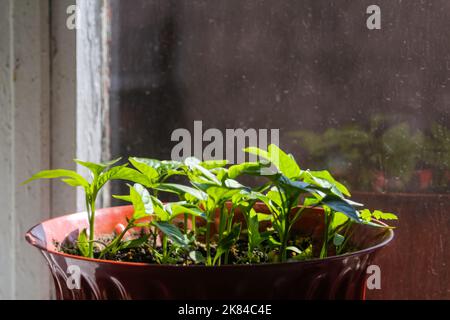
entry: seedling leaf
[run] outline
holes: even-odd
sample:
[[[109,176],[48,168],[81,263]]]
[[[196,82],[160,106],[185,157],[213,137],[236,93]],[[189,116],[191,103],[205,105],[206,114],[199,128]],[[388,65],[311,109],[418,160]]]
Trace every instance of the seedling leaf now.
[[[82,256],[87,257],[89,256],[89,244],[88,240],[87,231],[85,227],[79,234],[77,241],[77,246],[82,255]]]
[[[186,235],[181,232],[179,228],[168,222],[160,221],[162,222],[153,222],[154,225],[162,232],[172,241],[179,246],[183,247],[187,247],[189,245],[189,241]]]

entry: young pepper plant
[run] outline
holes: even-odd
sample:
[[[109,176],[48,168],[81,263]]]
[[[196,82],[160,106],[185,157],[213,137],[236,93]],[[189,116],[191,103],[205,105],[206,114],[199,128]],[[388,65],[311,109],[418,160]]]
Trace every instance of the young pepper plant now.
[[[197,206],[205,211],[206,223],[206,231],[205,238],[206,252],[205,263],[210,266],[220,262],[220,257],[234,244],[240,233],[240,225],[233,226],[230,231],[225,231],[220,227],[219,237],[215,256],[212,258],[211,249],[211,226],[215,217],[216,211],[220,209],[220,220],[219,225],[222,226],[226,217],[224,214],[226,201],[230,200],[233,195],[238,192],[243,186],[236,181],[231,179],[227,179],[227,170],[223,168],[227,161],[211,161],[203,162],[193,157],[185,159],[187,172],[190,182],[196,191],[190,189],[185,193],[186,189],[177,186],[178,191],[184,192],[184,197],[187,193]],[[196,192],[200,192],[201,197],[196,196]],[[167,187],[167,185],[162,185],[162,187]]]
[[[25,182],[46,178],[58,178],[71,186],[84,188],[89,228],[81,230],[77,243],[79,252],[86,257],[94,257],[95,203],[99,192],[108,181],[117,179],[129,181],[129,194],[115,197],[132,203],[134,210],[126,225],[99,253],[100,258],[112,258],[121,251],[145,245],[152,253],[157,263],[178,263],[182,257],[209,266],[228,264],[230,256],[234,263],[250,263],[259,262],[261,257],[269,261],[285,261],[289,259],[288,252],[295,252],[293,259],[301,260],[312,255],[312,243],[307,247],[295,244],[296,238],[291,235],[292,228],[300,219],[306,207],[322,207],[324,211],[324,226],[323,242],[320,248],[320,257],[325,258],[331,248],[339,255],[347,249],[353,231],[352,224],[361,223],[376,227],[386,227],[375,220],[396,219],[395,215],[378,211],[356,210],[361,205],[348,199],[351,195],[345,186],[340,183],[327,171],[302,170],[293,157],[274,145],[269,145],[267,150],[252,147],[244,150],[260,157],[258,161],[227,166],[227,161],[202,161],[191,157],[182,162],[168,161],[131,157],[127,160],[136,168],[116,164],[119,159],[106,163],[94,163],[75,160],[78,164],[91,170],[91,179],[86,179],[74,171],[66,170],[49,170],[38,173]],[[243,175],[249,175],[268,178],[264,183],[252,188],[243,185],[236,179]],[[178,201],[163,203],[158,197],[159,192],[169,192],[178,195]],[[257,201],[264,202],[271,214],[257,213]],[[136,237],[127,235],[133,228],[143,228],[149,231]],[[169,182],[172,176],[182,176],[190,185]],[[196,218],[205,219],[205,226],[196,231]],[[212,225],[216,220],[218,212],[219,217],[217,234],[212,234]],[[235,211],[239,211],[246,225],[236,222]],[[247,253],[236,254],[246,239]],[[267,220],[272,224],[265,230],[261,229],[261,222]],[[184,233],[178,225],[181,221],[180,216],[184,216]],[[189,215],[191,219],[192,232],[188,230]]]
[[[122,240],[127,231],[135,227],[153,227],[162,233],[162,237],[163,251],[161,259],[161,263],[167,262],[169,254],[168,247],[168,240],[172,240],[172,244],[183,248],[187,248],[189,244],[189,240],[186,235],[181,232],[176,226],[172,224],[173,220],[182,214],[187,214],[194,215],[198,217],[204,218],[203,212],[196,207],[189,204],[183,201],[175,202],[171,202],[164,204],[157,198],[149,193],[145,187],[139,184],[133,186],[129,186],[131,193],[127,196],[114,196],[115,198],[131,202],[134,208],[134,212],[132,218],[128,220],[128,224],[124,229],[111,243],[108,250],[114,253],[123,248]],[[154,252],[156,252],[156,236],[153,245]],[[151,218],[146,221],[139,221],[144,218]],[[128,244],[125,248],[129,248]]]
[[[149,178],[134,169],[127,167],[128,164],[113,166],[122,159],[120,158],[108,162],[100,163],[87,162],[75,159],[76,163],[89,169],[91,173],[91,179],[89,181],[75,171],[62,169],[46,170],[37,173],[23,183],[25,184],[40,179],[59,179],[70,186],[75,187],[83,187],[85,196],[86,209],[89,227],[89,234],[87,234],[87,230],[83,229],[79,234],[78,243],[78,247],[83,256],[94,258],[94,242],[96,203],[97,197],[102,188],[108,181],[115,180],[124,180],[147,185],[151,184]]]
[[[201,256],[201,252],[195,252],[191,253],[191,257],[195,260],[205,261],[206,265],[213,265],[220,262],[220,257],[234,244],[240,233],[240,225],[235,225],[226,230],[223,227],[226,218],[225,211],[226,208],[225,203],[231,199],[234,194],[245,187],[234,180],[227,178],[227,169],[223,168],[227,163],[225,160],[219,161],[206,161],[202,162],[196,158],[190,157],[185,160],[182,167],[185,175],[188,177],[192,187],[173,183],[159,183],[153,186],[154,189],[177,194],[182,202],[198,208],[204,211],[204,216],[206,220],[206,232],[205,236],[206,248],[206,258]],[[216,210],[220,210],[220,223],[217,247],[215,257],[211,256],[211,225],[215,216]],[[199,215],[190,215],[194,218],[192,224],[195,231],[195,217]],[[190,214],[190,210],[185,210],[185,214]]]
[[[354,203],[345,199],[344,194],[350,195],[347,189],[343,185],[339,183],[326,171],[319,171],[315,172],[307,170],[305,171],[300,169],[293,156],[285,153],[275,145],[271,144],[266,151],[255,147],[251,147],[244,150],[270,161],[278,170],[277,174],[269,176],[272,182],[272,187],[261,200],[267,205],[273,215],[273,225],[279,236],[281,245],[280,246],[281,261],[287,261],[287,246],[290,235],[291,228],[299,218],[307,206],[304,202],[302,207],[298,207],[302,195],[311,195],[317,199],[313,206],[322,206],[325,212],[324,216],[325,224],[324,244],[322,250],[321,256],[326,256],[325,249],[328,242],[328,231],[335,212],[341,212],[351,219],[360,222],[362,221],[357,211],[353,206]]]
[[[132,202],[136,212],[145,205],[147,209],[145,213],[153,217],[147,226],[153,227],[153,246],[156,247],[157,233],[158,230],[162,232],[163,255],[161,256],[162,261],[167,261],[168,255],[167,242],[169,238],[173,244],[186,247],[186,238],[187,229],[183,236],[178,228],[170,224],[179,214],[203,217],[203,213],[195,207],[185,201],[174,202],[163,204],[157,197],[159,191],[166,191],[178,193],[182,190],[202,199],[204,196],[197,191],[184,185],[165,183],[168,178],[175,175],[186,175],[186,167],[182,162],[130,157],[129,161],[135,168],[149,179],[151,183],[144,186],[137,184],[130,186],[130,196],[114,196],[115,198],[127,201]],[[125,232],[134,227],[135,219],[131,219],[124,231]],[[121,235],[119,235],[114,245],[116,252],[120,247],[120,243]],[[148,192],[147,188],[152,191],[153,195]],[[187,219],[185,219],[185,225],[187,225]]]

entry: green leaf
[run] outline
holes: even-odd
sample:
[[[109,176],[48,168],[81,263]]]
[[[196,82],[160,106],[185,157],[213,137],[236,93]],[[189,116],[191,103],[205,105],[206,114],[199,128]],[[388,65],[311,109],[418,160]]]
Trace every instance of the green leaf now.
[[[379,210],[376,210],[372,212],[368,209],[364,209],[359,211],[362,219],[367,222],[369,222],[374,218],[378,220],[397,220],[398,218],[395,214],[391,213],[385,213]]]
[[[26,184],[32,181],[40,179],[45,179],[64,178],[65,182],[73,186],[81,186],[85,188],[89,188],[89,184],[88,181],[75,171],[62,169],[56,169],[54,170],[47,170],[41,171],[33,175],[33,176],[29,179],[22,183]]]
[[[340,212],[336,212],[333,217],[333,220],[331,224],[331,228],[334,230],[338,227],[342,225],[347,222],[349,218],[344,214]]]
[[[275,165],[280,172],[290,179],[294,179],[299,177],[301,172],[300,168],[296,162],[292,155],[287,154],[274,144],[270,144],[267,151],[265,151],[256,147],[250,147],[243,150],[258,156],[266,159]]]
[[[192,251],[189,253],[189,257],[197,264],[205,263],[206,260],[202,253],[198,251]]]
[[[117,249],[115,251],[128,249],[140,247],[141,246],[148,241],[150,235],[148,234],[147,234],[138,238],[121,242]]]
[[[159,176],[165,176],[173,174],[181,174],[184,172],[183,171],[179,169],[183,169],[184,165],[180,162],[179,161],[165,160],[160,161],[160,160],[145,158],[133,157],[133,160],[142,164],[144,164],[150,167],[151,167],[157,171]]]
[[[264,159],[270,160],[270,156],[268,152],[257,147],[247,147],[249,148],[244,148],[243,151],[249,153],[257,155],[259,157],[266,158]]]
[[[363,207],[364,205],[364,204],[356,202],[350,199],[346,199],[345,198],[346,202],[355,207]]]
[[[186,194],[188,194],[199,200],[207,200],[207,194],[200,190],[189,187],[184,185],[171,183],[160,183],[155,186],[155,189],[162,191],[174,193],[183,196]]]
[[[74,159],[74,161],[78,164],[87,168],[93,173],[95,177],[99,176],[105,169],[113,165],[122,159],[121,158],[121,157],[118,158],[107,162],[101,163],[96,163],[84,161],[78,159]]]
[[[268,199],[274,203],[278,206],[281,207],[283,206],[283,202],[286,202],[286,197],[285,193],[281,192],[280,194],[279,189],[280,188],[274,187],[266,194],[267,199]]]
[[[238,224],[234,224],[232,227],[230,232],[224,232],[223,236],[219,242],[216,250],[216,254],[213,261],[214,265],[220,257],[225,253],[235,244],[239,237],[241,229],[241,225],[240,223]]]
[[[279,184],[280,184],[284,187],[283,188],[292,188],[304,193],[309,192],[311,191],[311,187],[308,183],[301,181],[297,181],[289,179],[288,177],[284,175],[280,175],[277,180]]]
[[[233,179],[226,179],[224,182],[224,184],[227,188],[232,189],[245,189],[250,191],[250,188],[247,187],[243,185],[237,181]]]
[[[182,163],[178,161],[170,160],[163,160],[162,162],[161,160],[160,171],[163,173],[168,174],[166,175],[180,174],[184,175],[186,170],[186,166]]]
[[[154,202],[154,207],[155,213],[159,220],[162,221],[169,221],[171,217],[169,212],[167,212],[166,207],[161,203],[160,205],[159,203],[157,204],[155,203],[157,199],[155,197]]]
[[[244,174],[253,175],[261,175],[261,169],[264,165],[258,162],[245,162],[243,163],[230,166],[228,170],[228,174],[229,178],[234,179],[239,176]]]
[[[140,184],[147,187],[151,187],[152,183],[145,175],[134,169],[126,167],[126,165],[114,167],[100,175],[97,180],[97,189],[100,190],[108,181],[113,180],[120,180],[129,181]]]
[[[186,235],[181,232],[180,229],[175,226],[174,225],[167,222],[162,221],[160,222],[153,222],[154,225],[170,239],[174,243],[179,246],[183,247],[187,247],[189,244],[189,240]]]
[[[193,205],[191,205],[183,201],[181,202],[176,202],[168,203],[164,205],[164,209],[170,214],[170,218],[169,221],[173,220],[176,217],[182,214],[188,214],[203,218],[205,218],[206,217],[204,212],[197,207]]]
[[[318,199],[315,197],[306,197],[304,200],[303,205],[306,206],[316,207],[317,206],[320,204],[320,199]]]
[[[302,177],[305,182],[318,186],[325,189],[329,189],[332,193],[342,198],[346,195],[346,196],[350,196],[350,193],[346,187],[342,184],[335,180],[329,172],[325,170],[319,171],[311,171],[307,170],[302,172]]]
[[[344,236],[341,235],[337,233],[335,233],[334,236],[333,240],[333,244],[337,247],[342,245],[345,239]]]
[[[371,221],[372,217],[372,213],[367,209],[362,209],[364,210],[360,210],[360,215],[361,219],[365,220],[366,221]]]
[[[361,220],[358,213],[353,206],[352,206],[342,199],[337,196],[333,195],[327,195],[322,199],[320,201],[321,203],[327,206],[333,210],[337,212],[340,212],[344,214],[351,219],[360,222]]]
[[[290,179],[298,178],[301,172],[300,168],[296,162],[292,155],[286,153],[273,143],[268,146],[268,152],[270,156],[270,160],[284,175]]]
[[[75,187],[84,187],[86,186],[82,185],[82,182],[71,178],[65,178],[60,180],[70,186]]]
[[[128,195],[112,195],[113,198],[129,202],[131,202],[131,197]]]
[[[298,248],[294,246],[288,246],[287,245],[286,250],[292,251],[298,254],[302,254],[303,252]]]
[[[223,203],[228,200],[232,198],[234,194],[239,193],[240,189],[231,189],[223,187],[216,186],[212,185],[214,186],[208,187],[206,191],[209,197],[209,200],[213,200],[216,203]]]
[[[187,157],[184,162],[187,167],[192,171],[195,173],[195,172],[199,172],[206,178],[212,182],[220,186],[220,182],[214,174],[207,169],[200,165],[201,161],[194,157]]]
[[[273,220],[273,216],[272,214],[262,213],[257,213],[258,221],[260,222],[267,221],[271,221]]]
[[[122,157],[118,157],[118,158],[108,161],[100,163],[100,164],[105,166],[106,167],[110,167],[114,165],[122,159]]]
[[[265,239],[261,236],[259,229],[259,221],[260,223],[259,215],[252,209],[251,209],[249,214],[247,227],[248,235],[249,246],[251,251],[255,248],[259,246]]]
[[[78,235],[77,246],[82,256],[87,257],[89,256],[89,244],[88,240],[87,231],[85,227]]]
[[[130,186],[130,197],[134,207],[134,211],[133,218],[137,220],[138,219],[148,216],[150,214],[154,213],[153,202],[151,196],[146,188],[139,184],[135,184],[134,186]]]
[[[302,261],[313,258],[312,245],[311,245],[304,250],[304,251],[296,250],[290,250],[297,253],[297,255],[296,255],[291,258],[293,260]],[[291,248],[293,247],[289,247],[286,249]],[[301,252],[299,253],[298,251],[299,251]]]
[[[159,174],[157,170],[153,167],[144,161],[143,162],[140,158],[136,158],[130,157],[129,160],[132,165],[138,170],[146,176],[150,181],[155,181],[158,177],[159,179]]]
[[[223,167],[228,164],[228,161],[226,160],[208,160],[198,163],[203,167],[209,170],[212,169],[219,168]]]
[[[273,246],[281,246],[281,242],[275,239],[273,236],[269,236],[269,240],[268,238],[270,244]]]
[[[385,213],[379,210],[375,210],[372,215],[377,219],[380,220],[398,220],[398,218],[395,214],[391,213]]]
[[[131,202],[134,208],[133,219],[137,220],[146,217],[154,212],[153,202],[151,196],[146,188],[139,184],[135,184],[134,186],[129,185],[129,189],[130,193],[129,195],[113,195],[114,198],[126,201]]]
[[[162,161],[154,159],[143,158],[137,157],[132,157],[135,161],[146,165],[151,167],[159,171],[158,168],[159,170],[162,166]]]

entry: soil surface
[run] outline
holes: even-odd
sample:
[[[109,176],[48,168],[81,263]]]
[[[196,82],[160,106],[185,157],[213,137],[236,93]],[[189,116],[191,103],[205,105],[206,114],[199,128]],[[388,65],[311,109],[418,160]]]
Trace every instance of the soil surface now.
[[[96,239],[94,247],[94,257],[114,261],[152,263],[160,264],[160,263],[180,265],[203,265],[207,250],[205,244],[194,240],[187,249],[171,245],[170,240],[168,246],[169,250],[167,256],[163,259],[163,249],[159,240],[155,242],[155,237],[150,235],[147,240],[135,247],[119,249],[114,253],[110,251],[101,256],[102,250],[111,243],[116,235],[112,234]],[[280,256],[278,251],[269,245],[263,245],[249,253],[247,240],[241,239],[231,246],[228,254],[221,255],[220,264],[255,264],[280,262]],[[288,250],[288,260],[293,261],[298,261],[310,259],[316,257],[313,253],[312,242],[310,238],[300,238],[289,242],[287,247],[294,246],[300,250]],[[76,243],[62,243],[54,242],[58,251],[74,255],[82,255]],[[217,243],[211,242],[211,256],[214,257],[216,253]],[[126,240],[131,240],[139,238],[143,234],[135,234],[128,237]],[[332,248],[329,253],[333,255]],[[197,260],[195,257],[201,257]]]

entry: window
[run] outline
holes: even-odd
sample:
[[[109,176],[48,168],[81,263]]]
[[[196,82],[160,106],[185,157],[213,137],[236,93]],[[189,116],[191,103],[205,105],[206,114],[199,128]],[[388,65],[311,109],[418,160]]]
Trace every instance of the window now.
[[[328,169],[338,178],[348,183],[355,192],[354,198],[373,206],[397,212],[401,221],[397,239],[384,258],[379,261],[385,268],[384,291],[368,293],[374,298],[428,298],[448,296],[443,280],[450,278],[445,263],[450,257],[444,249],[448,244],[448,213],[444,210],[450,203],[450,97],[448,89],[450,78],[450,43],[444,40],[450,23],[447,14],[450,4],[444,1],[413,1],[403,2],[381,1],[382,23],[380,30],[368,30],[366,26],[366,4],[362,2],[331,1],[278,1],[274,2],[248,1],[113,1],[111,7],[110,71],[111,150],[113,155],[138,155],[157,158],[170,158],[172,149],[178,143],[170,138],[175,129],[185,128],[194,133],[194,121],[201,120],[203,129],[216,128],[223,132],[227,129],[279,129],[279,139],[281,146],[303,160],[301,166],[315,169]],[[403,275],[388,271],[405,265]],[[414,280],[417,273],[426,278],[426,284]]]
[[[191,153],[202,155],[217,132],[223,136],[223,154],[235,162],[240,146],[227,138],[227,129],[246,137],[245,142],[275,142],[300,159],[302,168],[327,169],[354,190],[353,199],[400,216],[395,240],[376,260],[382,271],[382,290],[371,290],[366,295],[372,299],[391,299],[450,298],[449,246],[450,164],[450,45],[448,39],[450,2],[445,0],[377,1],[381,14],[380,29],[369,30],[366,23],[369,16],[366,1],[228,0],[104,0],[12,1],[2,1],[0,13],[0,61],[5,62],[0,71],[0,172],[5,182],[0,187],[0,206],[4,209],[0,221],[0,298],[48,298],[51,294],[49,275],[39,255],[25,243],[23,236],[30,226],[48,218],[76,210],[76,196],[58,182],[42,182],[24,187],[19,185],[34,172],[47,168],[75,168],[72,159],[77,157],[91,161],[135,155],[154,158],[171,158],[181,137],[173,132],[189,132]],[[73,8],[77,9],[76,31],[68,27],[68,18],[73,22]],[[117,185],[112,185],[111,194],[126,193]]]

